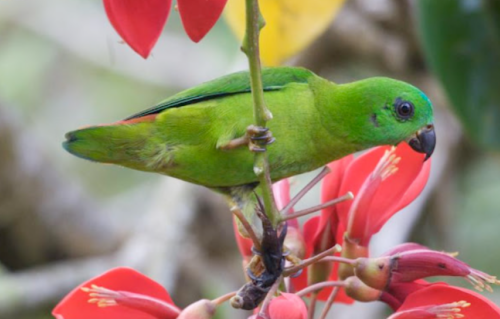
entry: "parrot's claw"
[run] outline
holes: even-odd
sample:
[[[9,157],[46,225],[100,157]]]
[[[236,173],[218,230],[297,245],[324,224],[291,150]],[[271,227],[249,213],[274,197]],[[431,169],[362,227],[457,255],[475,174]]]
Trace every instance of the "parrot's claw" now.
[[[249,144],[249,150],[253,152],[259,153],[267,151],[266,150],[266,148],[262,148],[254,145],[255,144],[251,144],[250,146]]]
[[[266,146],[274,142],[275,140],[268,128],[264,127],[259,127],[254,125],[250,125],[247,129],[247,133],[246,134],[249,138],[249,149],[253,152],[266,152]]]
[[[266,146],[274,142],[275,140],[268,128],[255,126],[256,125],[251,125],[247,127],[245,135],[241,137],[232,140],[228,142],[223,145],[219,146],[220,149],[225,150],[230,150],[238,148],[245,145],[248,145],[249,150],[253,152],[266,152]]]

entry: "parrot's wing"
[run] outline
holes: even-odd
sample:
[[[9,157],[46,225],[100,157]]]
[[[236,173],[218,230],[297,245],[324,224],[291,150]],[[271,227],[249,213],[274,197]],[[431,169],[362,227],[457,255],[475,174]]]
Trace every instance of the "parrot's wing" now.
[[[125,121],[130,120],[148,115],[160,113],[166,109],[174,107],[179,107],[203,101],[241,93],[247,93],[251,91],[249,74],[247,71],[243,71],[227,75],[181,92],[163,101],[159,104],[153,107],[133,115],[125,119]],[[291,67],[280,67],[276,68],[266,68],[262,70],[263,87],[265,91],[280,90],[290,83],[307,83],[309,78],[316,75],[307,69]]]

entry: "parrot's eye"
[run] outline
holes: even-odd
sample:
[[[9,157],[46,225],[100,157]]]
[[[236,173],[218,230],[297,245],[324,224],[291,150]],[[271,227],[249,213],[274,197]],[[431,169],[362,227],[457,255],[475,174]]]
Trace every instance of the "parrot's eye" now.
[[[409,119],[413,116],[414,112],[414,107],[412,103],[406,101],[402,101],[401,100],[397,101],[395,106],[395,110],[397,114],[400,119],[405,120]]]

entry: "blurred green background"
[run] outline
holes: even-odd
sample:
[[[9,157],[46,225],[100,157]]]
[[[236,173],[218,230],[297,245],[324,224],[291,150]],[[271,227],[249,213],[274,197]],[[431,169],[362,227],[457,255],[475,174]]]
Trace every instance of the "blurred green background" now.
[[[137,268],[165,285],[180,307],[202,297],[210,298],[238,288],[242,283],[241,261],[234,243],[229,212],[218,196],[204,189],[169,178],[81,160],[67,154],[60,145],[67,131],[90,124],[113,122],[152,105],[173,93],[202,82],[246,67],[246,61],[235,38],[222,19],[200,44],[193,44],[184,33],[177,12],[172,11],[166,29],[148,60],[143,60],[122,42],[107,20],[101,1],[77,0],[2,0],[0,9],[0,318],[35,319],[50,318],[50,309],[75,285],[112,267],[125,264]],[[375,75],[393,77],[413,83],[427,93],[435,106],[438,143],[429,184],[420,199],[395,217],[375,238],[373,250],[377,254],[402,241],[414,240],[438,250],[459,251],[461,260],[488,273],[500,275],[500,255],[496,246],[500,239],[500,124],[500,2],[493,0],[348,0],[328,30],[309,48],[288,63],[304,66],[333,81],[345,82]],[[364,312],[371,318],[384,318],[385,308],[380,305],[360,305],[356,308],[339,306],[332,318],[351,318]],[[312,205],[319,200],[317,189],[301,205]],[[225,307],[219,318],[243,316]],[[294,191],[312,175],[298,177]],[[487,294],[498,303],[500,294]]]

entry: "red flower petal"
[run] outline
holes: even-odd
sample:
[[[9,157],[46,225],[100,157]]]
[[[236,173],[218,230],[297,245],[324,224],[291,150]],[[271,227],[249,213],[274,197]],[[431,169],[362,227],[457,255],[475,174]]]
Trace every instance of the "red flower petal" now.
[[[408,242],[409,243],[404,243],[396,246],[382,254],[382,256],[391,256],[395,255],[399,253],[415,250],[430,249],[427,247],[416,243]]]
[[[431,159],[423,163],[424,155],[414,151],[405,143],[401,143],[396,150],[396,154],[402,158],[398,166],[399,170],[393,175],[387,178],[382,184],[371,206],[370,219],[368,225],[369,229],[368,232],[373,235],[379,231],[389,218],[412,202],[422,191],[426,184],[430,173]]]
[[[273,184],[272,187],[274,197],[277,207],[278,210],[282,210],[290,201],[290,184],[288,179],[284,179],[280,181]],[[293,209],[291,209],[290,212],[293,212]]]
[[[356,158],[346,169],[339,193],[346,193],[350,190],[356,198],[362,185],[366,179],[373,171],[382,156],[390,147],[384,146],[386,147],[377,147],[370,150]],[[336,205],[340,223],[347,226],[348,217],[348,213],[353,202],[354,201],[345,201]]]
[[[461,313],[467,318],[477,318],[500,319],[500,308],[485,297],[473,291],[462,288],[440,284],[436,284],[420,290],[409,295],[403,304],[398,310],[399,311],[409,310],[413,308],[430,305],[437,305],[451,303],[463,300],[471,304],[469,307],[462,309]]]
[[[178,0],[178,7],[182,22],[186,31],[191,40],[198,43],[210,30],[214,25],[220,16],[227,0]]]
[[[252,251],[253,243],[251,239],[242,237],[238,230],[238,227],[236,221],[236,217],[233,217],[233,228],[238,248],[243,258],[248,260],[252,257],[253,253]]]
[[[273,299],[272,300],[269,305],[269,317],[272,319],[307,319],[307,308],[304,302],[301,298],[294,294],[288,293],[282,293],[280,296]]]
[[[321,191],[321,202],[324,203],[344,195],[347,191],[341,192],[341,186],[345,178],[347,169],[354,160],[354,155],[349,155],[341,159],[333,162],[332,162],[327,165],[331,171],[323,180]],[[332,231],[335,233],[339,218],[338,215],[338,208],[342,203],[321,210],[321,220],[318,228],[318,232],[322,232],[328,221],[335,226],[335,230]],[[349,206],[351,201],[347,201]]]
[[[153,316],[144,312],[120,305],[105,307],[99,307],[95,304],[88,303],[89,295],[80,289],[83,287],[88,287],[94,285],[113,290],[125,291],[139,294],[158,299],[172,305],[171,316],[163,319],[174,319],[179,315],[180,311],[174,304],[169,294],[161,285],[149,278],[130,268],[115,268],[99,276],[89,280],[77,287],[72,291],[53,309],[52,314],[59,319],[129,319],[158,319]]]
[[[273,184],[272,186],[274,197],[278,210],[282,210],[290,201],[290,183],[288,179],[285,179],[280,181]],[[288,228],[293,227],[299,230],[299,224],[297,218],[288,220]],[[294,212],[293,207],[286,213],[289,214]]]
[[[412,282],[396,283],[391,283],[387,289],[382,293],[380,300],[386,303],[395,311],[399,308],[409,295],[415,292],[431,285],[431,284],[424,280],[416,280]],[[446,285],[445,283],[442,284]]]
[[[146,1],[128,0],[104,0],[104,5],[108,18],[115,29],[125,42],[135,51],[144,58],[148,57],[153,47],[157,41],[167,20],[171,5],[172,0],[150,0]]]

